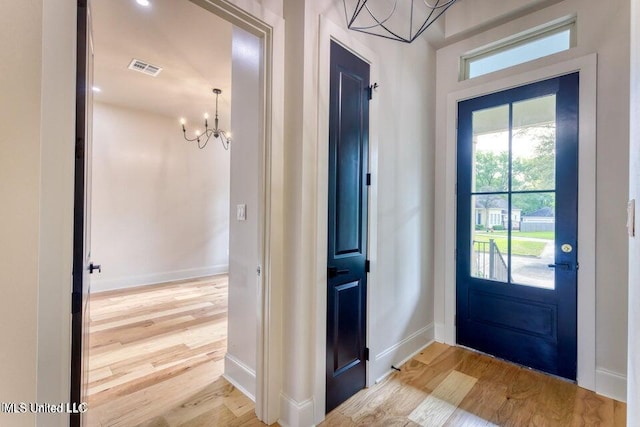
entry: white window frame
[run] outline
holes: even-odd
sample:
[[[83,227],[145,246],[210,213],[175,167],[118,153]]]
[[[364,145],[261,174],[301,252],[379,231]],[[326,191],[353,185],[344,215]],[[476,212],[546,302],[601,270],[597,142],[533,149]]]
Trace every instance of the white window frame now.
[[[544,25],[536,27],[510,37],[495,42],[473,50],[465,54],[460,57],[460,73],[459,80],[461,81],[483,76],[495,72],[513,67],[531,61],[565,51],[577,45],[577,34],[576,17],[573,16],[560,20],[553,21]],[[475,61],[496,55],[516,47],[523,46],[541,39],[547,37],[566,31],[569,30],[570,36],[569,48],[559,52],[552,53],[526,61],[515,63],[510,66],[472,77],[469,76],[471,63]]]

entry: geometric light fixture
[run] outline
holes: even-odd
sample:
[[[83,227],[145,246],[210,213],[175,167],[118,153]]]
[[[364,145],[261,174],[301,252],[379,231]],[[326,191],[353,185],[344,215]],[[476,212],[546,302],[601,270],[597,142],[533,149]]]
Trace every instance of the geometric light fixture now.
[[[196,141],[199,149],[204,149],[212,136],[216,139],[219,138],[224,149],[228,150],[231,139],[229,134],[223,130],[219,128],[218,109],[218,96],[223,92],[219,89],[215,88],[213,92],[216,96],[214,128],[210,129],[208,126],[208,120],[209,116],[206,112],[204,116],[205,122],[205,132],[196,131],[194,138],[188,138],[187,135],[185,126],[186,122],[184,118],[181,120],[183,136],[186,141],[192,142]]]
[[[343,0],[347,25],[349,29],[393,40],[410,43],[418,37],[442,15],[457,0]]]

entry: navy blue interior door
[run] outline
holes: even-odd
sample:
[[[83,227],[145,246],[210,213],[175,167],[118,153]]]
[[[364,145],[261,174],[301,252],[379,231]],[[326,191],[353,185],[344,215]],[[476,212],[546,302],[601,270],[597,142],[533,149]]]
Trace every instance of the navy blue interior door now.
[[[577,325],[577,275],[578,97],[579,75],[575,73],[458,103],[457,220],[456,275],[457,279],[456,335],[458,343],[517,363],[570,379],[576,380]]]
[[[366,374],[366,303],[367,281],[366,271],[367,237],[367,195],[366,178],[368,170],[369,88],[369,65],[336,43],[331,42],[330,89],[328,212],[327,305],[326,412],[330,411],[365,386]]]

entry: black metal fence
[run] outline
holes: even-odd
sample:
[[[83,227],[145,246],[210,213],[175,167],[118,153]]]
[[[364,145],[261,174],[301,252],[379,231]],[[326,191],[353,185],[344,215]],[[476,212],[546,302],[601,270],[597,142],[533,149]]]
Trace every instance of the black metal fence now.
[[[489,241],[473,241],[473,251],[475,271],[475,277],[483,278],[493,280],[507,282],[508,272],[507,264],[494,239],[489,239]]]

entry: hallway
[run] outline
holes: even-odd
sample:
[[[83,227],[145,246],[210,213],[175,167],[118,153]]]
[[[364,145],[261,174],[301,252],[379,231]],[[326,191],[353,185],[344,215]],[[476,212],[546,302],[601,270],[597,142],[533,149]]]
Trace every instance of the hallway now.
[[[261,420],[286,426],[351,425],[492,425],[640,425],[640,232],[640,0],[491,0],[484,2],[439,0],[451,7],[413,43],[398,42],[357,31],[354,12],[367,12],[360,0],[32,0],[4,3],[0,29],[2,109],[0,154],[3,209],[0,281],[3,285],[0,330],[6,341],[0,354],[0,425],[77,427],[84,418],[96,425],[211,425],[211,421],[244,425]],[[326,415],[328,351],[334,348],[328,336],[329,216],[329,149],[332,88],[331,43],[337,43],[370,66],[370,80],[358,93],[369,108],[368,156],[353,184],[368,183],[367,226],[352,234],[366,239],[366,307],[365,344],[354,358],[334,361],[366,365],[367,387]],[[536,297],[569,289],[564,285],[540,287],[545,277],[571,275],[571,295],[557,301],[574,306],[567,316],[541,297],[530,304],[551,321],[535,323],[515,300],[506,313],[537,333],[571,338],[568,378],[578,378],[578,386],[457,347],[468,311],[458,309],[458,281],[471,277],[472,264],[457,252],[473,247],[471,232],[462,237],[460,225],[485,232],[506,256],[507,286],[476,276],[480,296],[517,291]],[[564,114],[537,107],[520,98],[494,106],[508,112],[502,125],[477,128],[476,136],[492,135],[492,128],[511,128],[511,132],[482,152],[508,167],[485,192],[478,187],[470,197],[502,193],[512,213],[490,212],[504,229],[489,233],[474,217],[475,204],[459,190],[458,152],[478,145],[463,143],[461,106],[468,102],[577,73],[579,86],[568,91],[578,98]],[[192,289],[197,296],[167,302],[159,319],[150,314],[145,296],[130,304],[133,314],[111,312],[95,298],[94,338],[89,340],[88,295],[139,285],[228,272],[232,279],[226,308],[215,303],[217,290]],[[558,146],[524,144],[530,126],[552,124],[551,116],[577,119],[569,131],[579,150],[571,153],[571,190],[577,189],[577,206],[564,209],[547,178],[568,182],[568,168],[558,161]],[[543,206],[578,215],[568,238],[557,231],[554,251],[520,226],[520,241],[496,238],[526,218],[550,219],[518,200],[530,193],[552,201]],[[411,2],[399,2],[396,11],[386,1],[371,3],[372,14],[409,31],[423,14],[411,14]],[[184,140],[181,117],[188,137],[213,128],[218,111],[220,128],[233,133],[229,152],[211,140],[204,151]],[[533,355],[550,355],[542,346],[524,345],[518,336],[498,337],[474,331],[468,335]],[[235,27],[258,39],[255,44],[225,42],[227,55],[217,54],[214,31],[222,29],[233,39]],[[66,411],[12,411],[17,402],[74,406]],[[503,319],[482,299],[475,317],[486,324]],[[243,64],[251,85],[233,76],[234,58]],[[91,136],[100,131],[116,131],[99,150]],[[109,83],[120,72],[136,80],[117,89]],[[98,67],[106,42],[118,55],[102,57],[114,67]],[[153,76],[128,67],[144,63],[161,72]],[[346,223],[366,206],[360,202],[342,215]],[[164,99],[184,108],[152,112]],[[100,111],[112,121],[92,120],[93,100]],[[113,257],[100,249],[100,241],[113,239]],[[216,332],[203,332],[213,324],[227,331],[226,344]],[[458,198],[469,204],[469,215],[457,215]],[[190,249],[177,246],[187,234],[195,238]],[[572,324],[561,331],[550,322],[561,318]],[[94,177],[98,163],[114,172]],[[91,186],[104,183],[102,203]],[[125,11],[124,18],[105,10],[110,5]],[[170,12],[179,6],[194,12],[186,16]],[[116,101],[119,92],[139,107]],[[531,115],[513,114],[531,104]],[[213,87],[223,90],[218,108]],[[213,186],[223,190],[206,202]],[[492,61],[501,66],[476,71]],[[478,170],[466,170],[474,184]],[[212,15],[227,23],[209,23]],[[172,204],[160,203],[169,192]],[[241,391],[256,397],[255,406]],[[243,184],[236,195],[231,183]],[[248,160],[237,168],[233,159]],[[125,35],[125,22],[135,31]],[[139,94],[153,93],[151,102]]]

